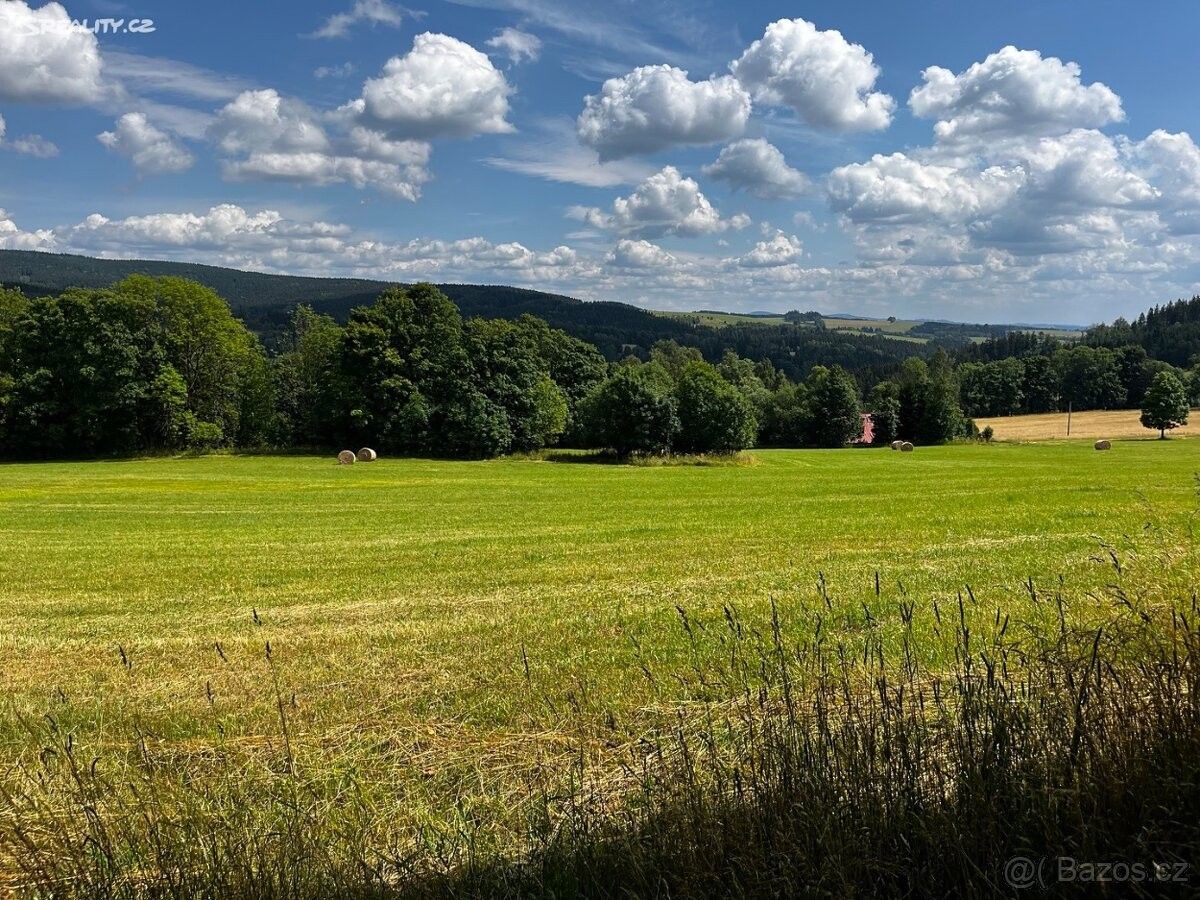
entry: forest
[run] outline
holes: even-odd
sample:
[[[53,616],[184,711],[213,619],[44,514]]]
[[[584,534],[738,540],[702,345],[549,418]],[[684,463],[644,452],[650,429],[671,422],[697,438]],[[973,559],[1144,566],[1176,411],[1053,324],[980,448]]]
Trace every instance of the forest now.
[[[482,458],[564,445],[618,455],[728,453],[754,446],[837,447],[860,442],[869,413],[875,444],[901,439],[928,445],[980,437],[972,418],[1061,410],[1138,408],[1152,398],[1164,411],[1150,418],[1174,423],[1200,395],[1200,368],[1194,347],[1170,338],[1172,327],[1193,334],[1200,301],[1157,308],[1136,321],[1093,329],[1078,343],[1010,332],[949,354],[942,347],[901,357],[890,348],[915,346],[881,337],[846,338],[819,328],[759,325],[712,329],[702,346],[660,337],[646,349],[611,360],[597,347],[527,312],[510,318],[467,317],[441,289],[429,284],[389,288],[350,311],[344,324],[305,305],[297,307],[270,352],[216,291],[175,276],[132,275],[106,288],[75,287],[52,296],[30,297],[15,289],[0,290],[0,452],[11,458],[93,457],[186,449],[375,447],[392,454]],[[811,336],[782,366],[772,356],[779,331]],[[1187,361],[1189,368],[1155,356],[1152,351]]]

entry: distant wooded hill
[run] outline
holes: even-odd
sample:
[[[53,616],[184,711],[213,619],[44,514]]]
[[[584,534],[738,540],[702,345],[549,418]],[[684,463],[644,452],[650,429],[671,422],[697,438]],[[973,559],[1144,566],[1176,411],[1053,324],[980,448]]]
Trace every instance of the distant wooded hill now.
[[[938,346],[951,347],[1012,331],[1015,326],[981,326],[825,318],[816,313],[798,315],[658,314],[623,302],[592,302],[534,290],[493,285],[438,284],[466,316],[515,319],[526,312],[597,346],[609,360],[632,354],[644,356],[657,340],[671,340],[699,348],[709,359],[718,360],[727,349],[752,359],[768,359],[792,378],[802,378],[813,364],[838,364],[858,373],[887,372],[908,356],[929,354]],[[392,283],[365,279],[323,278],[257,273],[201,264],[145,260],[120,260],[3,249],[0,253],[0,284],[21,288],[27,295],[56,294],[70,287],[103,288],[131,274],[168,275],[192,279],[213,289],[228,301],[234,312],[271,347],[278,346],[294,308],[304,303],[343,322],[352,308],[368,304]]]

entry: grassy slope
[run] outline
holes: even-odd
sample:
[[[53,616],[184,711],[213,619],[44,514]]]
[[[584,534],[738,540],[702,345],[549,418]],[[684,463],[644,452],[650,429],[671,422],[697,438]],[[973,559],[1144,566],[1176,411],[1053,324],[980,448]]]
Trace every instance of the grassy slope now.
[[[759,452],[757,466],[724,468],[638,468],[513,460],[474,463],[388,460],[344,469],[314,457],[227,458],[0,466],[0,649],[11,663],[0,669],[0,689],[24,712],[38,718],[61,689],[86,732],[123,738],[134,720],[170,738],[210,741],[214,713],[229,733],[252,743],[275,727],[260,656],[264,640],[273,641],[288,690],[296,690],[305,740],[320,741],[360,729],[412,727],[467,754],[505,752],[520,741],[528,712],[519,648],[526,646],[538,687],[561,696],[576,690],[582,710],[632,709],[646,703],[631,638],[665,663],[684,653],[673,604],[711,613],[730,601],[753,613],[774,593],[793,609],[816,604],[815,579],[824,571],[837,600],[856,610],[873,598],[873,572],[881,569],[887,588],[899,577],[915,594],[950,597],[966,581],[995,601],[1020,595],[1020,580],[1029,575],[1046,584],[1063,573],[1080,587],[1099,577],[1086,563],[1097,541],[1136,530],[1145,518],[1141,495],[1166,514],[1192,501],[1197,444],[1180,441],[1123,443],[1103,456],[1082,444],[930,448],[904,457],[886,450]],[[119,664],[118,643],[134,661],[131,675]],[[235,663],[224,665],[212,649],[219,640]],[[213,711],[204,697],[208,681],[219,698]]]

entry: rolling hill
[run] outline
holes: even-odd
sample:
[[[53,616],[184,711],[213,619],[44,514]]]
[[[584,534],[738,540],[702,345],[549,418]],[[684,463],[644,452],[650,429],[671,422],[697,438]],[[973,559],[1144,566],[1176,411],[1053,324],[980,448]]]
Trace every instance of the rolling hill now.
[[[671,340],[699,348],[710,360],[718,360],[727,349],[754,360],[769,360],[792,378],[803,377],[813,364],[840,365],[854,372],[884,372],[908,356],[987,337],[1015,326],[980,326],[914,322],[889,323],[826,316],[818,328],[811,319],[797,323],[777,314],[691,313],[662,313],[619,302],[578,300],[567,296],[501,285],[439,284],[466,317],[513,318],[528,313],[596,345],[610,360],[631,354],[644,356],[657,340]],[[0,285],[15,286],[30,295],[54,295],[70,287],[101,288],[135,273],[184,277],[207,285],[227,300],[235,313],[271,347],[278,346],[294,307],[304,303],[343,322],[353,308],[367,304],[393,283],[366,279],[324,278],[250,272],[208,265],[164,261],[109,259],[28,251],[0,250]]]

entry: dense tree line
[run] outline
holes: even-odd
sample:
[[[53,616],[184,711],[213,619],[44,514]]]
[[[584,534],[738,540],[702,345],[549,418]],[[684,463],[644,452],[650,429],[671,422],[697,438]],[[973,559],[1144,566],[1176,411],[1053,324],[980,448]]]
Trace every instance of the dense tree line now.
[[[1148,356],[1142,346],[1128,345],[1117,348],[1079,344],[1045,349],[1050,352],[1008,357],[985,362],[963,362],[957,368],[963,409],[968,415],[983,417],[1062,411],[1068,409],[1112,409],[1140,407],[1151,384],[1159,373],[1170,372],[1200,401],[1200,366],[1189,372]]]
[[[867,352],[859,367],[821,363],[798,343],[778,365],[769,349],[791,333],[836,338],[822,327],[745,325],[707,331],[731,338],[724,350],[665,338],[612,363],[594,346],[529,314],[510,319],[466,318],[441,289],[429,284],[390,288],[350,312],[344,325],[304,305],[294,311],[274,353],[269,353],[213,290],[186,279],[135,275],[106,288],[73,288],[51,297],[29,298],[19,291],[0,290],[0,452],[21,457],[91,456],[189,448],[374,446],[388,453],[485,457],[558,445],[604,449],[616,454],[725,453],[753,446],[841,447],[862,439],[864,411],[870,414],[876,444],[901,439],[929,445],[974,436],[974,416],[1142,406],[1147,427],[1167,430],[1186,420],[1188,403],[1200,400],[1200,367],[1188,372],[1151,357],[1142,346],[1065,345],[1036,336],[1004,335],[951,357],[943,350],[891,361],[883,350]]]
[[[1121,318],[1109,325],[1098,325],[1088,330],[1083,341],[1091,346],[1115,348],[1131,345],[1140,346],[1149,356],[1181,368],[1200,364],[1200,295],[1187,300],[1180,300],[1150,309],[1131,322]]]

